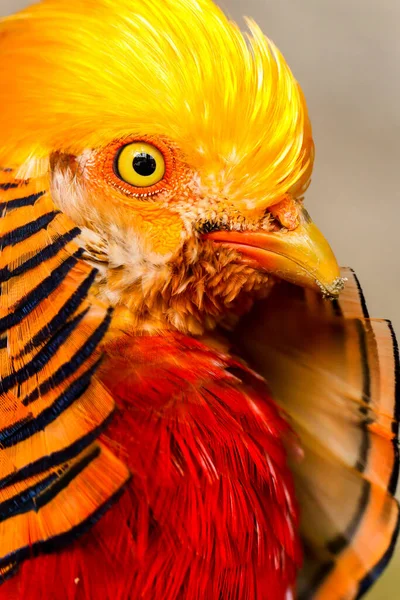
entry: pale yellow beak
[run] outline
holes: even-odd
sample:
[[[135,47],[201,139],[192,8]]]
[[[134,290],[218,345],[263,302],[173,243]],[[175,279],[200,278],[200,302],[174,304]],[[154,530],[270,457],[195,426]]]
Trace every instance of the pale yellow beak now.
[[[250,262],[277,277],[298,285],[318,290],[328,297],[337,297],[344,285],[335,256],[327,241],[308,215],[306,211],[302,209],[299,225],[292,231],[267,232],[262,230],[252,231],[218,231],[205,235],[206,238],[235,249],[243,255],[245,262]]]

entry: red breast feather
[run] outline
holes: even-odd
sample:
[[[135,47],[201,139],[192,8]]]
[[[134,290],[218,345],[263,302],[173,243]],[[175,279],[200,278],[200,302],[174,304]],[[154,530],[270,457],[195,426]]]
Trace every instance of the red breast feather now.
[[[177,334],[161,337],[126,338],[109,348],[102,375],[119,405],[119,410],[103,441],[130,466],[132,479],[128,489],[119,501],[92,530],[65,550],[29,561],[22,566],[21,573],[1,587],[0,597],[63,600],[124,600],[129,599],[162,600],[283,600],[289,587],[293,585],[300,559],[297,509],[283,441],[290,433],[289,428],[269,397],[263,383],[242,365],[190,338]]]

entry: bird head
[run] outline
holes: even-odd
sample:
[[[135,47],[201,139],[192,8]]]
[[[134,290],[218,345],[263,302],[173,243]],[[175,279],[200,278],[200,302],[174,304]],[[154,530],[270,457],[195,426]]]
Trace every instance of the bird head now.
[[[319,289],[328,296],[336,296],[342,285],[333,252],[303,208],[303,195],[309,183],[313,160],[313,142],[304,98],[298,85],[279,51],[251,20],[245,35],[210,0],[67,0],[46,0],[2,22],[0,30],[1,72],[0,163],[18,167],[20,176],[46,178],[55,204],[79,226],[86,259],[98,266],[98,293],[113,305],[127,307],[137,327],[156,328],[167,325],[196,334],[214,325],[227,314],[245,311],[253,298],[264,295],[277,277]]]

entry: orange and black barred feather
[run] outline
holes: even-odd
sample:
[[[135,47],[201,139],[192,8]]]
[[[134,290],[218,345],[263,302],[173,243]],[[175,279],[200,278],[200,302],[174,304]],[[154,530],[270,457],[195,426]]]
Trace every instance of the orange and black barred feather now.
[[[55,208],[46,187],[46,180],[15,180],[11,169],[3,169],[0,173],[0,496],[0,566],[3,579],[13,574],[21,560],[42,550],[48,550],[71,538],[96,518],[120,491],[129,477],[128,469],[96,440],[112,415],[114,402],[110,394],[95,376],[101,361],[100,345],[110,325],[112,311],[93,300],[92,289],[96,271],[81,260],[82,252],[75,240],[81,231]]]
[[[287,413],[291,424],[301,440],[305,459],[292,465],[295,478],[296,490],[302,513],[301,528],[305,562],[299,581],[299,600],[348,600],[361,597],[377,579],[392,555],[400,527],[399,505],[394,497],[399,473],[399,442],[400,400],[399,387],[400,377],[398,348],[391,324],[386,320],[370,319],[359,282],[351,269],[341,269],[348,281],[339,299],[328,303],[311,291],[283,283],[242,322],[235,338],[253,365],[267,378],[275,398]]]

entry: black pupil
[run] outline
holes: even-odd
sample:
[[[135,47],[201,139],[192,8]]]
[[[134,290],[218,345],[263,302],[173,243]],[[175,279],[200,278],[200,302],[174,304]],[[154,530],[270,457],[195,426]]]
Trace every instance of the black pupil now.
[[[144,177],[152,175],[156,169],[156,162],[155,158],[151,155],[146,153],[139,153],[134,156],[133,162],[133,167],[136,173]]]

